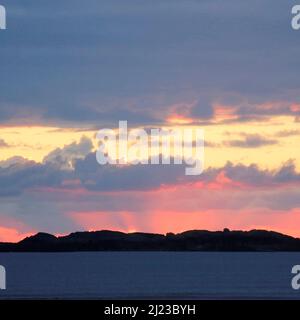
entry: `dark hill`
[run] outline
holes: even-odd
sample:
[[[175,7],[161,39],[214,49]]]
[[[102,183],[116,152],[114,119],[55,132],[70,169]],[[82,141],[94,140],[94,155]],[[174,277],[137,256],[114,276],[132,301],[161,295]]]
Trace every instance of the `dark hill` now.
[[[292,237],[275,232],[262,230],[242,231],[230,231],[224,228],[224,231],[211,232],[204,230],[193,230],[177,234],[169,233],[167,235],[144,233],[125,233],[112,231],[78,232],[66,236],[58,237],[44,233],[39,233],[31,237],[26,238],[18,243],[0,243],[0,252],[45,252],[84,251],[300,251],[300,239]]]

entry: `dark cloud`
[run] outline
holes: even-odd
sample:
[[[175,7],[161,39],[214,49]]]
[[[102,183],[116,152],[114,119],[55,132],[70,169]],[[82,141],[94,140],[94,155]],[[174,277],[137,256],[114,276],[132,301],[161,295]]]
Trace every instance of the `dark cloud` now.
[[[182,181],[194,180],[191,178],[186,178],[185,173],[186,165],[176,165],[172,164],[168,165],[141,165],[119,166],[111,166],[109,165],[101,166],[96,162],[96,154],[92,153],[83,160],[76,161],[75,172],[76,177],[80,179],[84,187],[90,190],[108,191],[109,190],[119,191],[134,190],[144,190],[155,189],[165,185],[170,185],[178,183]]]
[[[264,170],[260,169],[257,165],[253,164],[249,166],[243,165],[242,164],[234,165],[230,162],[226,164],[223,168],[215,169],[209,169],[199,178],[208,181],[214,181],[217,176],[222,172],[226,177],[233,181],[242,183],[246,185],[258,187],[274,186],[278,184],[287,183],[300,183],[300,173],[297,172],[295,164],[293,160],[289,160],[276,170]]]
[[[189,116],[204,119],[208,119],[212,117],[214,113],[213,111],[212,104],[212,97],[211,97],[202,95],[198,102],[194,105]]]
[[[281,137],[283,138],[292,136],[296,136],[300,135],[300,130],[296,130],[297,129],[293,130],[284,130],[280,131],[275,134],[276,137]]]
[[[250,101],[237,107],[237,113],[241,118],[245,117],[254,116],[252,117],[259,116],[263,116],[286,115],[291,115],[293,116],[299,113],[299,111],[295,111],[292,107],[295,101],[294,102],[293,98],[299,101],[299,97],[294,97],[283,102],[279,101],[268,101],[257,103],[254,101]]]
[[[7,168],[0,168],[0,196],[13,196],[18,195],[27,190],[32,188],[45,187],[60,187],[65,176],[64,172],[60,171],[55,168],[48,165],[38,164],[33,162],[29,162],[25,164],[16,164],[12,165]]]
[[[168,110],[169,106],[179,101],[198,101],[190,115],[208,119],[212,114],[212,103],[218,98],[236,103],[228,94],[247,98],[249,102],[239,109],[241,119],[260,114],[291,114],[288,104],[268,111],[255,106],[260,103],[272,100],[299,102],[299,76],[297,68],[300,47],[298,33],[293,31],[290,24],[293,0],[254,0],[250,2],[230,1],[163,0],[150,3],[146,0],[108,1],[88,0],[84,5],[78,0],[51,1],[46,4],[36,0],[1,0],[7,9],[8,29],[1,34],[0,62],[1,76],[0,118],[2,122],[26,123],[70,121],[96,124],[113,121],[121,117],[135,123],[148,123],[159,119]]]
[[[223,141],[223,145],[230,147],[247,148],[257,148],[265,146],[277,144],[278,142],[277,140],[273,139],[266,138],[257,134],[247,134],[243,139],[237,140]]]
[[[164,185],[168,185],[197,182],[211,183],[216,181],[221,172],[230,180],[251,186],[262,187],[285,183],[300,183],[300,175],[296,169],[295,163],[291,160],[282,165],[278,170],[262,170],[256,165],[247,166],[242,164],[236,165],[228,163],[222,168],[208,168],[201,176],[186,176],[184,171],[185,165],[143,165],[119,167],[113,166],[100,166],[95,159],[95,154],[90,154],[85,159],[76,161],[75,172],[76,178],[79,178],[87,189],[105,191],[113,190],[117,191],[136,190],[146,190],[158,188]]]

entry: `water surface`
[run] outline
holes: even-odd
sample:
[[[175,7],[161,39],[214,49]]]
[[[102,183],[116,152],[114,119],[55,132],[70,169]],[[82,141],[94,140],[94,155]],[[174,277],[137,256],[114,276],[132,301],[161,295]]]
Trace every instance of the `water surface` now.
[[[120,298],[169,298],[190,299],[271,298],[275,299],[300,298],[300,291],[293,290],[291,286],[292,275],[291,270],[293,265],[300,264],[300,253],[219,253],[185,252],[83,252],[79,253],[0,253],[0,265],[5,266],[7,274],[7,290],[0,290],[0,298],[4,299],[11,298],[41,298],[46,299],[50,298],[69,299],[79,298],[88,299]]]

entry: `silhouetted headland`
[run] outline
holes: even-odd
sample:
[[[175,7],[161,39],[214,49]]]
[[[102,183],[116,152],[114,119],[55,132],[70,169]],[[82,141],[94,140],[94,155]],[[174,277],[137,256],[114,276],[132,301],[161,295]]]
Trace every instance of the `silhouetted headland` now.
[[[142,233],[125,233],[113,231],[80,232],[72,233],[66,236],[57,237],[53,235],[45,233],[39,233],[33,236],[27,238],[17,243],[0,243],[0,252],[60,252],[83,251],[300,251],[300,239],[285,235],[275,232],[262,230],[242,231],[232,231],[225,229],[221,231],[214,232],[202,230],[187,231],[182,233],[177,234],[169,233],[165,235],[160,234]]]

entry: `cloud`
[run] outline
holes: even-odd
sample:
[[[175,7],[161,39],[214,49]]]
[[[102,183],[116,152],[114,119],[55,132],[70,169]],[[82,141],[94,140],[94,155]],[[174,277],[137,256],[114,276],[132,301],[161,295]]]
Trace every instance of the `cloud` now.
[[[209,168],[199,177],[187,177],[180,166],[128,166],[120,167],[98,165],[93,152],[83,159],[75,160],[73,170],[62,170],[56,165],[40,164],[22,159],[14,159],[0,169],[0,216],[4,233],[11,238],[35,230],[59,233],[66,233],[79,229],[110,228],[156,232],[164,230],[163,226],[170,231],[176,231],[179,227],[190,228],[194,226],[200,228],[238,227],[239,217],[244,219],[241,227],[259,226],[259,222],[264,221],[261,225],[266,228],[268,219],[272,220],[280,215],[280,221],[284,220],[285,214],[300,207],[300,176],[293,161],[289,161],[276,170],[263,170],[255,165],[234,165],[228,162],[223,168]],[[5,215],[23,223],[26,228],[3,222]],[[296,230],[291,223],[287,223],[285,230]],[[299,215],[292,213],[291,218]],[[185,224],[179,223],[182,218]],[[245,211],[249,212],[244,216]]]
[[[27,162],[22,164],[16,164],[5,168],[1,167],[0,170],[0,196],[11,196],[20,194],[26,190],[31,188],[46,187],[60,187],[64,178],[64,172],[58,170],[52,166],[43,164],[38,164],[34,162]]]
[[[201,176],[204,181],[213,182],[220,173],[223,173],[229,180],[233,181],[238,182],[246,186],[261,187],[261,188],[274,186],[286,183],[300,183],[300,173],[297,172],[295,164],[293,160],[289,160],[276,170],[264,170],[260,169],[257,165],[253,164],[248,166],[241,164],[233,165],[232,163],[228,163],[222,168],[210,168]]]
[[[0,148],[6,148],[10,146],[2,139],[0,139]]]
[[[270,120],[275,116],[288,116],[297,117],[300,113],[300,105],[298,97],[292,94],[279,97],[277,101],[274,94],[271,99],[262,99],[258,97],[254,97],[237,94],[229,94],[225,93],[214,99],[211,103],[212,103],[213,112],[212,123],[223,123],[228,124],[255,121],[257,122]]]
[[[78,144],[75,142],[62,148],[58,148],[51,152],[44,158],[43,163],[46,164],[50,164],[62,170],[69,170],[73,169],[74,161],[79,159],[83,159],[92,151],[93,147],[92,141],[86,137],[82,137]]]
[[[58,188],[63,186],[65,180],[68,181],[72,180],[77,175],[72,171],[74,162],[87,156],[93,147],[91,140],[85,137],[82,137],[79,143],[73,143],[61,149],[59,148],[51,152],[44,158],[43,163],[37,163],[17,156],[0,162],[0,196],[11,196],[20,194],[26,190],[34,188],[45,187],[54,187]]]
[[[262,1],[254,0],[250,3],[233,0],[225,3],[219,0],[213,1],[160,1],[150,6],[147,0],[128,0],[124,6],[119,0],[103,1],[92,0],[84,8],[79,0],[61,0],[59,6],[54,2],[46,5],[33,0],[26,1],[26,5],[18,0],[3,0],[13,22],[2,38],[0,55],[1,71],[0,85],[2,89],[0,101],[0,118],[3,123],[55,123],[68,121],[90,124],[115,121],[118,114],[135,123],[148,123],[157,119],[157,113],[167,114],[169,106],[184,101],[198,101],[190,114],[196,118],[211,118],[213,110],[212,106],[216,99],[229,100],[228,95],[243,97],[251,102],[238,110],[241,118],[265,114],[297,114],[297,102],[300,83],[296,66],[299,42],[290,26],[290,11],[294,1],[266,0]],[[284,101],[287,97],[294,109],[289,109],[289,105],[271,107],[274,111],[255,106],[275,99]]]
[[[100,166],[95,159],[95,154],[92,153],[82,160],[76,162],[74,174],[82,182],[82,186],[89,190],[108,191],[148,190],[168,186],[172,186],[199,183],[203,183],[203,188],[217,185],[231,187],[249,186],[256,187],[267,187],[290,183],[300,183],[300,173],[297,172],[295,164],[291,159],[276,170],[263,170],[254,164],[248,166],[241,164],[234,165],[228,162],[224,167],[218,168],[207,168],[201,176],[185,176],[184,165],[159,165],[155,166],[151,165],[121,166]]]
[[[84,159],[76,161],[74,174],[79,178],[85,188],[89,190],[103,190],[101,191],[118,190],[147,190],[157,188],[163,185],[171,185],[176,183],[181,180],[185,180],[185,165],[140,165],[118,166],[112,166],[108,165],[102,166],[97,163],[95,153],[91,153]]]
[[[38,188],[54,188],[67,190],[84,189],[88,191],[101,191],[105,192],[118,191],[143,191],[155,190],[167,186],[175,186],[189,184],[197,184],[203,188],[227,188],[231,189],[243,187],[266,187],[300,183],[300,175],[297,171],[293,161],[288,161],[276,170],[263,170],[254,164],[249,166],[240,164],[236,165],[228,163],[223,168],[207,168],[201,176],[185,176],[185,165],[144,165],[114,166],[108,165],[102,166],[97,163],[95,153],[90,153],[84,158],[77,152],[88,141],[82,140],[78,145],[73,144],[55,153],[55,157],[50,157],[51,161],[46,161],[41,164],[19,158],[12,159],[0,164],[0,196],[18,195],[27,190]],[[68,166],[72,162],[72,167]]]
[[[229,147],[248,148],[257,148],[265,146],[273,145],[278,143],[278,141],[274,139],[269,139],[259,135],[260,134],[245,134],[245,138],[242,140],[232,140],[223,142],[224,145]]]
[[[220,143],[216,143],[212,141],[207,141],[206,139],[205,143],[205,147],[212,148],[216,148],[221,147],[221,144]]]
[[[18,165],[22,166],[32,162],[20,156],[15,156],[6,160],[0,161],[0,168],[7,168],[12,167]]]
[[[300,130],[296,130],[296,129],[294,130],[283,130],[276,133],[275,136],[277,137],[286,138],[284,137],[296,136],[300,135]]]

